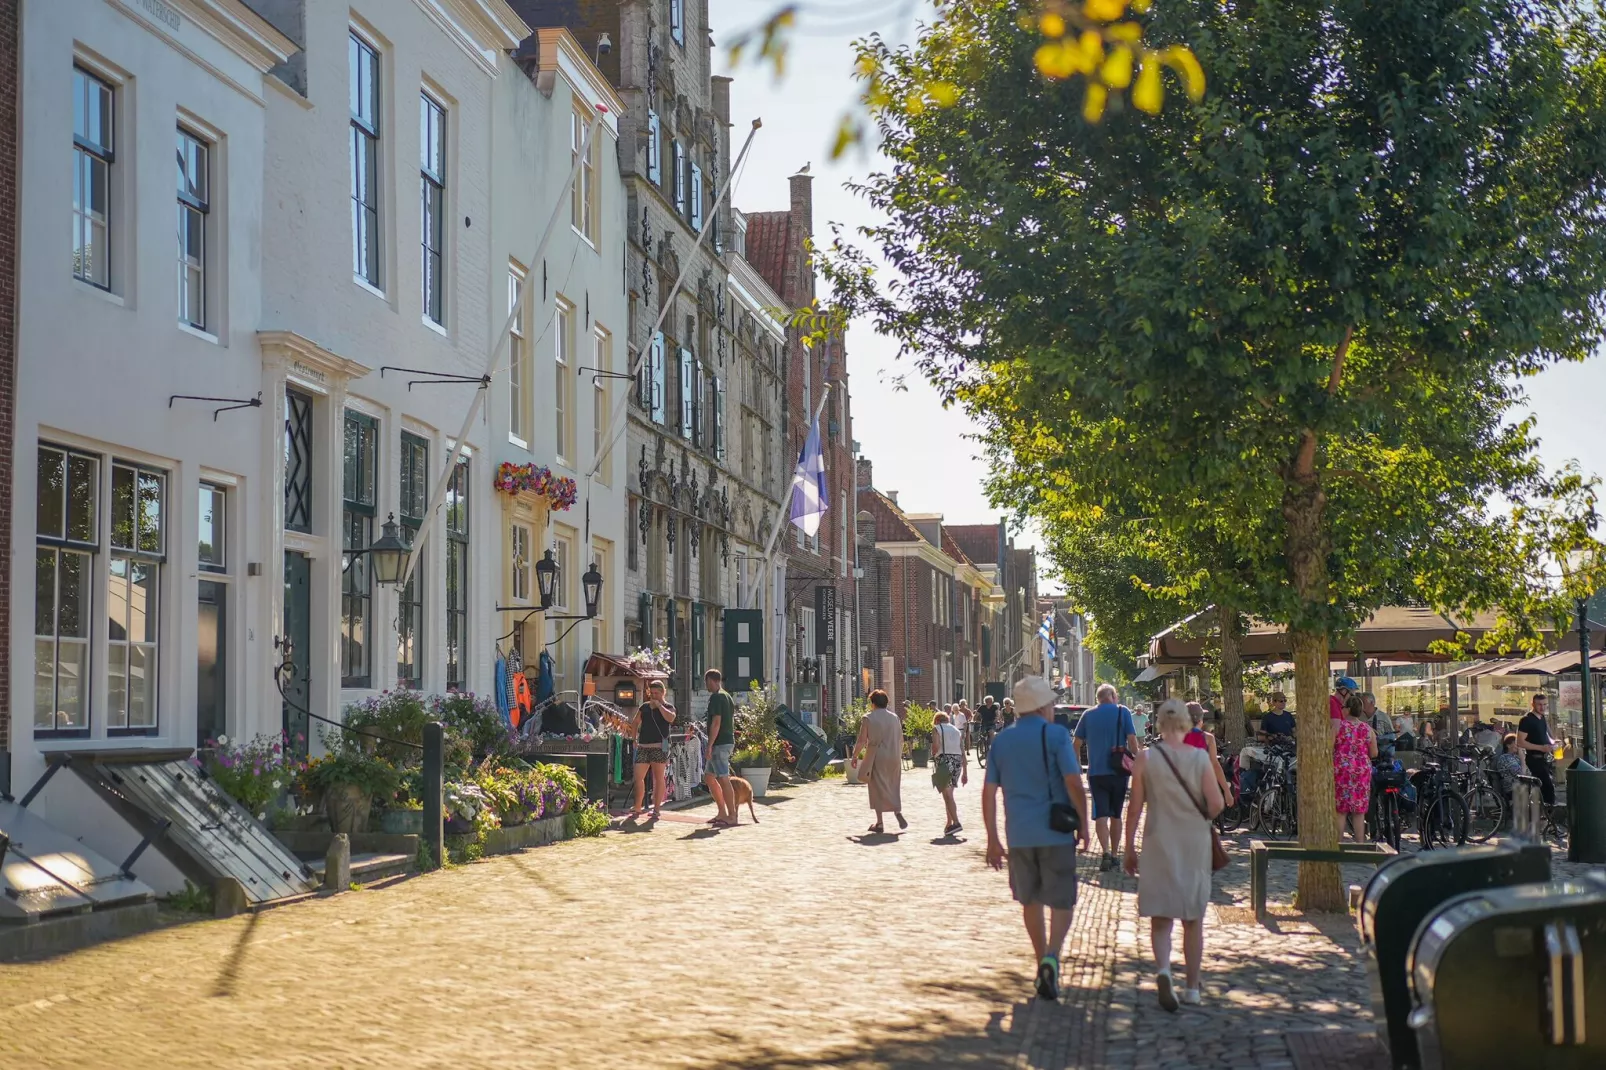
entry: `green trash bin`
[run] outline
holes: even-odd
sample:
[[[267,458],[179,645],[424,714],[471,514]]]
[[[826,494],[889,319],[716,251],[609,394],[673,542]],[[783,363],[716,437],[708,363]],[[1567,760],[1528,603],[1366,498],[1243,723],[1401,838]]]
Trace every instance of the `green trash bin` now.
[[[1568,836],[1568,861],[1595,864],[1606,863],[1606,770],[1589,766],[1580,760],[1566,772],[1566,806],[1569,829]]]

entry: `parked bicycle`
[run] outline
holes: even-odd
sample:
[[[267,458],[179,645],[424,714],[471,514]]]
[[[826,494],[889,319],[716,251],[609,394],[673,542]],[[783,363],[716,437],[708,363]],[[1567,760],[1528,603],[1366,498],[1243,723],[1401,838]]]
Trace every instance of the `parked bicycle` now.
[[[1273,744],[1266,747],[1264,765],[1258,775],[1258,798],[1249,817],[1249,827],[1271,838],[1290,837],[1298,834],[1297,807],[1297,758],[1292,745]]]
[[[1417,832],[1422,849],[1465,845],[1469,816],[1465,797],[1451,785],[1450,769],[1458,758],[1451,750],[1429,750],[1421,751],[1424,759],[1422,767],[1414,774],[1413,781],[1418,791],[1418,813]]]
[[[1496,786],[1499,779],[1493,768],[1493,752],[1486,748],[1475,746],[1462,746],[1455,769],[1451,776],[1452,786],[1463,795],[1468,816],[1466,840],[1473,843],[1485,843],[1502,827],[1506,814],[1505,796]]]
[[[1409,782],[1407,773],[1395,767],[1395,761],[1391,758],[1373,763],[1371,803],[1366,820],[1368,838],[1373,842],[1382,842],[1399,851],[1405,813],[1412,807],[1408,796]]]

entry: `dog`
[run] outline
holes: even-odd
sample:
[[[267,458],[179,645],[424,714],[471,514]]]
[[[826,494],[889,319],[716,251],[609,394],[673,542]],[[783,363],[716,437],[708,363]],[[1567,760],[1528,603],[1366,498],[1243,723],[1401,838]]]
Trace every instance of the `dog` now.
[[[748,808],[754,824],[759,823],[753,803],[754,796],[751,784],[746,780],[739,776],[732,775],[729,779],[734,797],[734,804],[731,811],[736,818],[739,825],[739,807],[745,803]]]

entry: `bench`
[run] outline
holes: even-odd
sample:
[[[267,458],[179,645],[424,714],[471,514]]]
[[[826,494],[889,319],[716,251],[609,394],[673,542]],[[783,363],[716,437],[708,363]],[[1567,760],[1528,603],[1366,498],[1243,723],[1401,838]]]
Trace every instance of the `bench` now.
[[[1387,845],[1341,844],[1335,849],[1307,848],[1296,843],[1269,843],[1253,839],[1250,844],[1251,866],[1251,897],[1256,923],[1263,923],[1266,919],[1267,877],[1270,860],[1326,862],[1345,864],[1368,862],[1380,863],[1396,855],[1396,851]]]

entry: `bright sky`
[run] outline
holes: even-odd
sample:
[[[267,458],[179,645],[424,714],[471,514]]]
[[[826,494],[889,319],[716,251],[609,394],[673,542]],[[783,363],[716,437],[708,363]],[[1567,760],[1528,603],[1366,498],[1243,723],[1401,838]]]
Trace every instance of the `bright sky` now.
[[[874,30],[893,43],[913,39],[914,23],[897,15],[903,0],[863,0],[856,14],[848,3],[806,4],[788,57],[787,74],[780,80],[746,59],[741,70],[729,71],[723,45],[775,7],[778,0],[711,0],[717,73],[733,74],[732,117],[738,145],[755,115],[764,121],[733,197],[736,207],[750,211],[785,209],[788,202],[788,178],[808,162],[815,180],[815,230],[820,241],[829,239],[829,222],[844,223],[847,230],[876,221],[868,205],[844,186],[877,168],[884,160],[868,148],[831,162],[828,151],[842,113],[853,105],[858,84],[852,79],[852,41]],[[942,512],[950,523],[982,523],[1000,515],[987,505],[981,486],[987,470],[969,436],[975,427],[961,411],[944,410],[934,390],[895,357],[894,348],[866,325],[856,324],[848,339],[855,436],[874,464],[877,489],[899,491],[900,504],[909,511]],[[1586,364],[1552,368],[1528,384],[1545,463],[1553,468],[1575,459],[1586,473],[1606,477],[1606,448],[1600,409],[1606,401],[1606,362],[1597,357]],[[902,376],[908,389],[896,390],[893,379]]]

